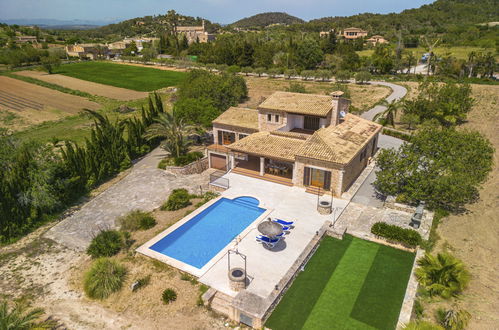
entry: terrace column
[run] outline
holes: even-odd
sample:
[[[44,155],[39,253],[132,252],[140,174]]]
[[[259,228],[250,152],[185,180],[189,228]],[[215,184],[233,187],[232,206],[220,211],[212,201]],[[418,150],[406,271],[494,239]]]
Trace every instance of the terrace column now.
[[[233,153],[231,153],[229,157],[227,167],[227,171],[232,170],[235,166],[235,158]]]
[[[260,157],[260,176],[263,176],[264,175],[265,165],[265,159],[264,157]]]

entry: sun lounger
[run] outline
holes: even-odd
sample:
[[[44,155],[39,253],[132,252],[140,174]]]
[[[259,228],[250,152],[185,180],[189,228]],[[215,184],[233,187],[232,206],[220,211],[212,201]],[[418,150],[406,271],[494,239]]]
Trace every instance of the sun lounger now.
[[[270,248],[272,248],[281,240],[282,236],[279,236],[276,238],[271,239],[271,238],[261,235],[260,235],[256,237],[257,242],[267,245]]]
[[[273,221],[278,223],[284,226],[292,227],[291,226],[295,223],[293,222],[289,222],[279,219],[273,219]]]

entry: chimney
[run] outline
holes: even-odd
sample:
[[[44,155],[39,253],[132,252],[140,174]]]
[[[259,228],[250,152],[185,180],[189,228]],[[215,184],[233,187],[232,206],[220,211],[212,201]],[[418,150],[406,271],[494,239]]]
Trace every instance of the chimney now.
[[[343,98],[344,92],[342,91],[335,91],[330,94],[332,97],[332,110],[331,121],[330,125],[335,126],[342,122],[348,110],[348,107],[349,103],[347,99]]]

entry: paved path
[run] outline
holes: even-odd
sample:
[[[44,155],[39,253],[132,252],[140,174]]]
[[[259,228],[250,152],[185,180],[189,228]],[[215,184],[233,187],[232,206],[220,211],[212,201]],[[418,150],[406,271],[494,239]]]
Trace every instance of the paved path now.
[[[379,81],[372,81],[371,84],[381,85],[382,86],[386,86],[392,89],[392,93],[385,99],[389,102],[403,98],[407,93],[407,89],[402,86],[391,83]],[[364,112],[361,117],[366,119],[373,120],[376,114],[383,112],[387,108],[384,106],[378,105],[368,111]]]
[[[158,147],[134,165],[130,174],[87,203],[77,212],[58,223],[47,232],[46,236],[68,247],[79,250],[85,249],[93,237],[100,231],[104,229],[115,228],[115,219],[133,210],[138,209],[145,211],[151,211],[159,207],[167,198],[172,189],[182,187],[197,193],[199,185],[205,185],[208,181],[207,173],[177,177],[157,168],[157,164],[166,154]]]

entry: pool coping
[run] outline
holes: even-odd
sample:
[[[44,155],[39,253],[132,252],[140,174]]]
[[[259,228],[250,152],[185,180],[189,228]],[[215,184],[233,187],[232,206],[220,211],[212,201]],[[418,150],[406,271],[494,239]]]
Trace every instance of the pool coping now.
[[[248,235],[256,226],[259,223],[268,217],[274,210],[274,209],[266,207],[264,203],[257,197],[249,195],[242,196],[237,196],[232,198],[224,196],[220,196],[210,201],[203,205],[158,234],[136,249],[135,251],[148,257],[153,258],[197,277],[201,277],[220,260],[224,257],[227,252],[234,244],[238,237],[242,238]],[[239,197],[251,197],[257,199],[259,202],[258,207],[266,210],[263,213],[246,227],[245,229],[225,246],[200,269],[186,263],[153,250],[151,247],[159,241],[183,225],[218,201],[223,198],[233,200]]]

